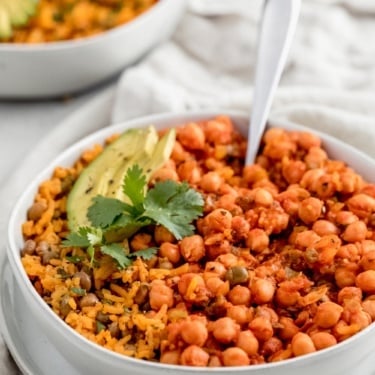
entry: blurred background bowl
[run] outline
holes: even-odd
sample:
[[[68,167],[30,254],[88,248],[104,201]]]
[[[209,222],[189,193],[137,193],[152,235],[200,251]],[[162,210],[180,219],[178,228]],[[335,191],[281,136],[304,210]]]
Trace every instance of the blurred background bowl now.
[[[113,375],[129,374],[136,375],[161,375],[170,374],[193,375],[203,374],[230,375],[234,372],[244,375],[316,375],[318,371],[327,375],[351,375],[355,374],[368,375],[373,374],[375,366],[371,355],[375,349],[375,324],[370,325],[362,331],[340,343],[329,348],[310,354],[278,362],[233,368],[229,367],[206,369],[163,364],[130,358],[108,350],[84,338],[57,316],[39,295],[30,281],[21,263],[20,250],[23,246],[21,227],[27,216],[27,210],[31,205],[40,183],[50,177],[56,166],[71,166],[81,153],[96,143],[102,143],[110,135],[131,128],[137,128],[152,124],[158,129],[174,126],[193,121],[208,119],[223,113],[223,111],[211,112],[203,111],[192,113],[179,113],[155,115],[104,128],[86,137],[63,152],[45,169],[29,183],[14,208],[9,222],[7,255],[15,284],[20,292],[18,299],[22,301],[18,304],[27,308],[17,308],[15,314],[28,314],[19,318],[20,322],[31,321],[39,330],[37,334],[47,338],[49,344],[80,374],[90,373],[99,375],[106,373]],[[330,136],[314,131],[322,139],[324,148],[331,158],[345,161],[368,181],[374,182],[375,161],[354,148]],[[239,113],[225,111],[232,119],[237,127],[245,136],[249,120],[247,116]],[[313,131],[298,125],[283,121],[275,121],[270,125],[293,131]],[[97,122],[105,107],[90,106],[85,109],[87,119]],[[77,117],[77,121],[83,117]]]
[[[104,32],[95,36],[74,40],[34,44],[0,43],[0,99],[35,99],[65,96],[84,90],[113,77],[126,67],[140,59],[155,46],[171,36],[184,12],[187,0],[161,0],[130,22]]]

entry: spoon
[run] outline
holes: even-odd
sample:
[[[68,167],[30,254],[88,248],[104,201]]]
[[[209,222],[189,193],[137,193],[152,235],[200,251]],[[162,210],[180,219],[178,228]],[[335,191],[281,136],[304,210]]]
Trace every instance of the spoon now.
[[[253,99],[253,107],[250,120],[248,134],[248,144],[245,165],[249,165],[254,163],[270,110],[271,104],[284,67],[298,19],[301,0],[266,0],[263,11],[258,46]]]

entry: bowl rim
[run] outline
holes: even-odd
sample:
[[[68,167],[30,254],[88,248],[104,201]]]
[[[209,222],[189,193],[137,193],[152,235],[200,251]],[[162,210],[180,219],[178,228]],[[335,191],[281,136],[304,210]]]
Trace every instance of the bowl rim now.
[[[177,4],[183,8],[186,6],[187,0],[160,0],[145,11],[128,22],[114,27],[97,34],[77,39],[72,39],[34,44],[22,43],[0,42],[0,52],[32,53],[44,52],[48,52],[79,48],[89,46],[96,43],[105,42],[109,38],[117,37],[126,31],[131,32],[133,29],[140,28],[152,18],[156,17],[160,14],[167,10],[170,4]]]
[[[76,342],[99,355],[104,355],[108,360],[119,361],[134,366],[141,366],[150,370],[164,369],[180,372],[201,372],[207,370],[206,368],[181,365],[169,365],[126,356],[103,347],[80,334],[59,317],[39,295],[29,280],[21,262],[20,251],[16,244],[17,214],[25,210],[22,206],[33,197],[35,191],[42,181],[52,173],[53,169],[72,154],[79,154],[79,150],[84,149],[97,142],[104,142],[105,138],[113,133],[133,127],[141,127],[149,124],[172,121],[176,126],[184,123],[177,120],[180,116],[191,120],[208,119],[220,115],[227,115],[235,121],[249,121],[249,116],[246,112],[233,110],[219,109],[206,110],[173,112],[162,113],[140,117],[131,120],[109,125],[92,133],[73,143],[49,162],[35,177],[18,198],[13,208],[8,222],[7,235],[7,256],[13,276],[17,281],[19,287],[46,314],[48,319],[55,324],[56,330],[64,336],[77,340]],[[331,357],[335,354],[343,351],[354,342],[367,335],[375,330],[375,324],[373,323],[364,329],[343,341],[331,347],[302,356],[290,358],[282,361],[245,366],[221,367],[209,369],[208,372],[219,373],[226,373],[233,370],[243,372],[265,370],[273,368],[298,367],[315,362],[316,358],[321,358]],[[356,148],[334,137],[307,127],[285,120],[270,119],[268,126],[274,127],[278,126],[288,129],[312,132],[321,138],[323,143],[327,141],[336,144],[359,157],[368,163],[375,166],[375,160]]]

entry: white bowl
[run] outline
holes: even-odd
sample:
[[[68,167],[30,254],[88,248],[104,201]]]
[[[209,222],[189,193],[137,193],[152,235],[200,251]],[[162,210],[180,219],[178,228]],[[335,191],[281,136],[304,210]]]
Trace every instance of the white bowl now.
[[[185,10],[186,0],[161,0],[147,11],[128,23],[91,37],[75,40],[28,45],[24,44],[0,43],[0,98],[13,99],[19,99],[26,98],[31,99],[53,97],[68,95],[88,88],[113,76],[121,71],[124,67],[134,63],[159,43],[169,38],[174,31]]]
[[[265,375],[316,375],[317,371],[326,375],[351,375],[355,374],[370,375],[375,366],[371,364],[371,356],[375,349],[375,323],[354,336],[330,348],[307,355],[275,363],[232,368],[228,367],[208,369],[168,365],[129,358],[105,349],[89,341],[61,320],[40,297],[29,280],[23,268],[20,257],[20,250],[23,246],[21,226],[25,220],[27,210],[32,203],[39,184],[50,176],[55,166],[70,166],[82,152],[93,144],[102,141],[111,134],[130,128],[140,127],[152,124],[159,128],[212,117],[224,111],[216,112],[206,112],[156,115],[131,121],[105,128],[87,137],[70,147],[58,157],[27,186],[14,208],[9,222],[7,256],[16,283],[21,291],[28,314],[41,328],[51,344],[79,373],[98,375],[106,373],[113,375],[127,374],[138,375],[155,375],[176,374],[195,375],[204,373],[230,375],[235,371],[240,374]],[[344,160],[366,179],[374,182],[375,161],[353,148],[329,136],[315,132],[322,138],[324,147],[331,157]],[[242,114],[225,111],[230,116],[240,131],[246,134],[248,118]],[[286,122],[279,122],[271,125],[291,130],[306,130],[308,129]]]

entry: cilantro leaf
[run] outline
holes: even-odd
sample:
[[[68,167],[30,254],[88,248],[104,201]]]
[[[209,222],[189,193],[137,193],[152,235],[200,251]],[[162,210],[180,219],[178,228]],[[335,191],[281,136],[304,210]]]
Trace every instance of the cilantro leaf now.
[[[145,197],[145,191],[147,184],[146,177],[143,172],[142,168],[135,164],[127,170],[127,172],[124,178],[123,188],[123,192],[130,200],[134,207],[138,211],[143,211],[142,205],[144,201]]]
[[[71,263],[75,264],[80,262],[84,260],[84,258],[79,256],[65,256],[65,259],[69,261]]]
[[[77,247],[86,247],[90,246],[90,242],[88,238],[87,239],[87,234],[90,229],[91,228],[85,227],[80,227],[77,232],[73,232],[69,233],[65,240],[62,241],[63,246],[70,247],[68,246]]]
[[[114,244],[110,244],[101,246],[101,251],[102,253],[110,256],[117,261],[118,264],[120,268],[125,268],[131,265],[132,261],[131,260],[128,256],[123,245],[118,243],[112,243]]]
[[[144,203],[145,212],[143,216],[153,219],[157,223],[162,225],[168,229],[177,239],[181,239],[186,236],[193,234],[194,228],[192,221],[202,214],[204,202],[202,196],[185,182],[180,184],[171,180],[167,180],[156,184],[153,189],[149,190]]]
[[[149,260],[153,258],[156,254],[158,250],[157,248],[153,247],[149,248],[148,248],[141,250],[136,251],[128,254],[128,257],[139,257],[145,260]]]
[[[102,228],[92,228],[88,227],[87,229],[86,227],[87,232],[86,235],[89,242],[91,246],[101,245],[103,238],[103,233],[101,229]]]
[[[88,208],[87,216],[93,226],[96,227],[105,228],[112,224],[122,213],[126,208],[126,203],[114,198],[110,198],[99,195],[93,198],[93,204]]]
[[[87,216],[93,227],[82,227],[75,233],[70,233],[64,242],[64,246],[76,246],[85,248],[90,258],[90,264],[94,264],[96,248],[100,247],[101,252],[112,257],[117,263],[119,268],[124,268],[130,266],[133,258],[140,257],[146,260],[151,259],[157,252],[157,248],[149,248],[129,254],[129,249],[123,239],[129,238],[144,226],[159,224],[165,226],[178,240],[194,233],[193,221],[202,215],[204,202],[202,195],[190,187],[186,182],[180,183],[171,180],[157,183],[147,192],[147,181],[142,169],[135,163],[127,172],[124,178],[123,189],[124,194],[130,199],[130,204],[117,199],[100,196],[94,197],[92,205],[88,209]]]

